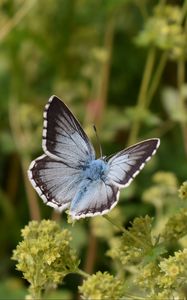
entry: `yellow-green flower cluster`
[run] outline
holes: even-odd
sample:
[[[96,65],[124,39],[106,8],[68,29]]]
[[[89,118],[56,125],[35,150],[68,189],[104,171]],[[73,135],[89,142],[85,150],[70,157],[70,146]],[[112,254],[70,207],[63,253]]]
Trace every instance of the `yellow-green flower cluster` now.
[[[182,284],[186,282],[187,272],[187,267],[186,269],[187,261],[187,249],[185,249],[182,251],[175,252],[174,256],[170,256],[169,258],[165,259],[162,260],[159,265],[160,271],[160,275],[158,276],[158,280],[160,287],[164,288],[168,288],[179,289],[182,285]]]
[[[158,263],[152,262],[149,263],[143,266],[142,264],[139,266],[138,271],[139,271],[137,275],[134,280],[135,284],[139,286],[140,288],[144,288],[142,289],[149,294],[150,294],[151,289],[152,291],[154,290],[155,292],[155,278],[157,278],[159,272],[159,268],[157,264]]]
[[[111,238],[110,237],[109,243],[110,249],[105,253],[109,256],[114,260],[116,261],[117,259],[119,262],[120,258],[120,252],[121,244],[122,240],[121,237],[115,236]]]
[[[170,187],[175,191],[177,187],[178,183],[177,179],[174,173],[170,172],[160,171],[158,172],[156,172],[153,177],[153,182],[157,184],[167,185],[165,186]]]
[[[122,298],[124,294],[123,289],[124,291],[124,284],[121,280],[106,272],[103,273],[99,271],[95,274],[91,276],[90,276],[84,281],[82,286],[79,289],[82,295],[81,294],[82,299],[89,300],[107,300],[109,299],[114,300]]]
[[[187,181],[184,181],[186,182],[182,182],[184,183],[180,186],[179,191],[179,197],[183,200],[187,200]]]
[[[18,262],[16,266],[18,270],[22,271],[24,277],[30,284],[30,291],[34,291],[36,295],[36,290],[41,291],[51,287],[56,287],[57,284],[61,283],[65,275],[69,273],[77,270],[79,262],[74,250],[71,248],[70,244],[71,236],[68,230],[62,230],[56,222],[48,220],[44,220],[40,222],[32,221],[22,230],[23,241],[19,243],[13,253],[13,257],[12,258]]]
[[[185,208],[186,209],[182,209],[174,215],[170,217],[168,221],[165,226],[164,230],[162,234],[162,237],[167,241],[177,240],[181,238],[187,234],[187,209]]]
[[[148,189],[144,192],[142,197],[145,202],[148,202],[153,204],[158,208],[163,207],[167,202],[171,203],[172,200],[177,199],[178,182],[176,177],[174,173],[168,172],[158,171],[160,172],[155,173],[153,177],[153,179],[154,185]]]
[[[179,6],[165,5],[157,5],[154,10],[153,15],[146,21],[144,29],[140,33],[136,40],[137,43],[142,46],[149,46],[153,45],[163,50],[168,50],[172,57],[176,59],[187,56],[186,45],[187,47],[187,41],[186,34],[182,25],[182,10]]]
[[[153,219],[148,216],[143,217],[135,218],[133,222],[131,227],[126,231],[125,231],[120,239],[120,243],[118,243],[118,249],[114,244],[114,248],[109,251],[108,250],[108,255],[112,257],[114,259],[119,259],[124,267],[129,264],[136,264],[140,263],[143,258],[148,254],[153,247],[152,242],[151,232],[152,226],[152,220]]]
[[[148,300],[166,300],[173,299],[177,299],[179,300],[180,298],[178,296],[175,298],[173,294],[170,290],[164,290],[162,291],[157,293],[157,294],[154,292],[152,292],[146,299],[146,300],[150,299]]]
[[[152,262],[145,265],[141,265],[140,271],[135,278],[135,282],[149,297],[145,299],[175,299],[174,295],[177,295],[176,299],[180,299],[182,296],[182,285],[185,283],[187,274],[186,263],[187,265],[187,248],[182,251],[177,251],[174,255],[167,258],[160,258],[160,262]]]

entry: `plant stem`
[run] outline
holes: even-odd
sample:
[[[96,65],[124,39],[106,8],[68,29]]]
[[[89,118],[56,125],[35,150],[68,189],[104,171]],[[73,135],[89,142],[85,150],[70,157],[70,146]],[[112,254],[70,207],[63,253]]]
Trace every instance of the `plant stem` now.
[[[187,0],[185,0],[182,7],[182,11],[181,22],[182,23],[186,15],[187,9]]]
[[[146,5],[144,1],[142,1],[136,0],[135,3],[139,9],[142,16],[145,22],[146,18],[147,20],[148,14],[148,13]]]
[[[154,46],[149,49],[149,50],[143,76],[140,89],[138,98],[137,103],[137,108],[144,108],[146,104],[146,101],[148,86],[150,82],[151,75],[153,68],[155,60],[156,53],[156,49]],[[141,121],[137,118],[133,124],[132,127],[131,131],[129,136],[128,145],[130,145],[136,142],[138,135],[138,134],[140,127]]]
[[[154,46],[150,48],[147,59],[144,73],[143,77],[139,94],[138,99],[138,105],[140,106],[144,106],[146,102],[146,94],[150,80],[152,71],[154,65],[156,52],[156,48]]]
[[[185,100],[183,92],[183,88],[185,81],[185,63],[183,59],[180,59],[178,63],[177,74],[178,85],[179,93],[179,103],[181,112],[184,112],[184,117],[186,114]],[[187,128],[186,119],[185,121],[182,117],[181,122],[181,128],[183,136],[184,145],[186,156],[187,154]]]
[[[148,107],[150,104],[157,89],[160,81],[161,77],[162,74],[167,61],[168,54],[166,51],[162,53],[159,63],[155,72],[149,89],[147,93],[146,106]]]
[[[86,272],[80,269],[78,269],[78,271],[76,273],[86,278],[88,278],[90,275]]]
[[[29,288],[30,295],[28,295],[32,298],[30,299],[37,300],[42,300],[41,291],[38,287],[34,288],[36,287],[33,287]]]
[[[11,99],[9,107],[9,119],[12,135],[19,154],[20,156],[20,161],[22,169],[23,177],[24,182],[27,195],[29,209],[30,215],[31,220],[40,220],[41,218],[40,213],[37,196],[28,179],[27,174],[28,167],[30,163],[31,160],[29,156],[24,151],[23,153],[21,148],[24,144],[25,140],[25,136],[22,130],[22,126],[21,126],[18,114],[16,113],[18,109],[18,104],[14,101]]]
[[[160,0],[159,3],[160,6],[162,6],[166,5],[166,0]]]
[[[27,15],[35,3],[35,0],[33,1],[25,1],[25,5],[24,3],[21,8],[17,11],[13,18],[12,18],[8,21],[5,24],[1,29],[0,32],[0,41],[2,41],[14,28],[15,27],[20,23],[23,18]]]
[[[145,247],[144,241],[143,243],[139,238],[138,238],[135,236],[129,231],[124,228],[118,224],[117,224],[107,215],[103,215],[104,218],[119,229],[124,233],[127,235],[137,243],[144,247]]]
[[[96,260],[97,250],[97,240],[95,236],[93,234],[91,228],[90,229],[88,243],[88,247],[86,259],[84,268],[85,272],[91,274],[93,272],[95,260]]]
[[[108,57],[102,68],[101,73],[101,79],[98,94],[98,96],[97,96],[101,104],[100,113],[97,118],[97,126],[98,128],[102,125],[103,115],[106,107],[108,92],[109,83],[111,66],[111,62],[113,46],[114,36],[115,25],[114,20],[112,17],[108,22],[104,38],[104,46],[108,54]]]

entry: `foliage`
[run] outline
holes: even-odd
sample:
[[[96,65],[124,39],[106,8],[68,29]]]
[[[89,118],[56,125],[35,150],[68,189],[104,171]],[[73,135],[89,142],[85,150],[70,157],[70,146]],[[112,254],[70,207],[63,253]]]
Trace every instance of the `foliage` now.
[[[54,221],[44,220],[39,223],[35,221],[30,222],[22,231],[23,240],[14,251],[13,259],[18,261],[17,269],[23,272],[24,277],[30,284],[30,293],[33,300],[36,297],[40,298],[43,290],[47,291],[61,282],[68,273],[75,272],[85,277],[83,284],[79,288],[83,299],[118,299],[130,296],[133,299],[144,295],[148,299],[162,299],[164,296],[169,298],[178,297],[184,297],[183,289],[186,283],[187,248],[175,250],[170,250],[170,242],[175,241],[180,242],[181,237],[187,236],[186,221],[186,211],[180,209],[168,219],[163,230],[156,235],[154,233],[154,226],[153,219],[148,216],[135,218],[130,227],[126,229],[117,223],[113,212],[112,217],[106,216],[109,229],[111,225],[110,222],[119,229],[117,232],[113,231],[113,234],[107,237],[110,247],[107,253],[118,266],[116,276],[111,275],[107,272],[97,272],[93,275],[89,275],[77,267],[79,262],[74,250],[69,246],[70,238],[70,232],[66,229],[61,230],[59,226]],[[107,222],[98,233],[101,238],[106,233]],[[115,238],[118,243],[110,243]],[[123,231],[117,237],[119,230]]]

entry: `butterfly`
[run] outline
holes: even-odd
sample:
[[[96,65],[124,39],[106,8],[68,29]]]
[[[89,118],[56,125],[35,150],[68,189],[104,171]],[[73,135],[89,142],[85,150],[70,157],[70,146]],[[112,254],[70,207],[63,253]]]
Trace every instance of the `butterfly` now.
[[[44,113],[42,145],[44,154],[32,161],[28,171],[28,176],[35,190],[46,204],[60,211],[62,211],[68,208],[72,219],[77,219],[106,214],[117,204],[119,198],[120,190],[128,186],[143,168],[145,164],[155,153],[160,144],[160,140],[157,138],[148,139],[127,148],[115,154],[108,157],[101,157],[97,159],[94,149],[86,134],[82,128],[79,122],[64,103],[56,96],[52,96],[49,100],[44,109]]]

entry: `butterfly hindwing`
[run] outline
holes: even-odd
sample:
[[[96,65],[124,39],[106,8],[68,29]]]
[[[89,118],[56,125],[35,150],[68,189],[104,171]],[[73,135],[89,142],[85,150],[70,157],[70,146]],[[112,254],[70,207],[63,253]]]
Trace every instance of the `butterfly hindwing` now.
[[[75,195],[80,181],[81,175],[81,170],[74,169],[70,168],[62,162],[57,160],[53,160],[45,154],[39,157],[31,163],[28,171],[28,175],[31,182],[33,186],[39,195],[45,203],[57,209],[62,210],[69,206],[72,199]]]
[[[113,182],[115,184],[121,188],[128,186],[132,181],[144,167],[146,162],[150,160],[151,156],[155,154],[158,147],[159,147],[160,141],[159,139],[155,138],[156,139],[151,139],[138,143],[123,150],[114,155],[110,158],[109,158],[108,162],[110,170],[108,176]]]
[[[83,180],[81,185],[74,198],[72,201],[70,208],[70,213],[73,219],[78,219],[88,217],[96,215],[101,215],[106,213],[114,207],[117,203],[119,196],[119,188],[108,181],[104,182],[105,181],[99,180],[95,181]]]

